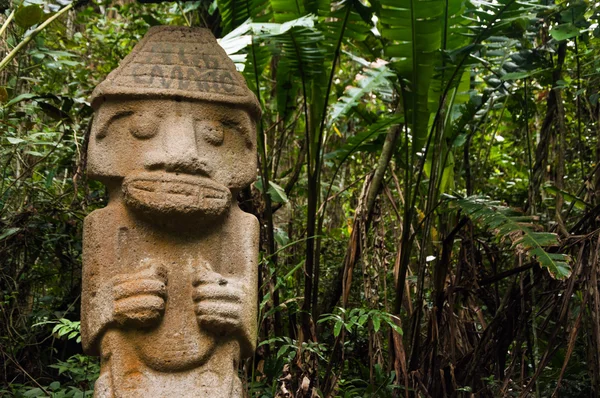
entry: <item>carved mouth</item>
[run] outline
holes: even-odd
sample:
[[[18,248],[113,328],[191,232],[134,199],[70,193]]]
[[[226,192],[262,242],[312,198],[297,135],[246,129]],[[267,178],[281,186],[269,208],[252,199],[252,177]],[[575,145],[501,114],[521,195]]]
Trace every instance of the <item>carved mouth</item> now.
[[[231,194],[228,188],[216,182],[204,177],[163,173],[144,173],[124,178],[123,189],[126,203],[134,208],[148,212],[170,214],[192,214],[197,213],[207,215],[220,215],[230,206]]]

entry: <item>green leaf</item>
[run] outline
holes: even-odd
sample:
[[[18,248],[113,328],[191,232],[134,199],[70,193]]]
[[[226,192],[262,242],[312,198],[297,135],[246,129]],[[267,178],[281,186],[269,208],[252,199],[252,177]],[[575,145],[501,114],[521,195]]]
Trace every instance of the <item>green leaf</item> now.
[[[274,236],[275,240],[279,246],[286,246],[289,242],[289,237],[287,233],[284,229],[277,227],[275,227],[274,232]]]
[[[217,0],[213,0],[210,6],[209,5],[208,14],[212,16],[218,7]]]
[[[278,351],[277,354],[277,358],[279,358],[283,356],[287,351],[288,350],[288,346],[287,345],[283,345]]]
[[[386,86],[391,95],[391,84],[389,79],[394,76],[386,65],[375,68],[367,68],[363,69],[361,76],[356,85],[346,88],[344,95],[339,98],[338,102],[334,104],[328,123],[329,127],[340,117],[348,116],[351,109],[358,105],[360,101],[364,96]]]
[[[27,142],[26,140],[20,138],[14,137],[6,137],[10,144],[15,145],[16,145]]]
[[[23,396],[28,398],[37,397],[43,397],[47,395],[39,388],[33,388],[23,393]]]
[[[201,5],[201,1],[191,1],[185,3],[184,2],[185,6],[183,9],[183,12],[186,13],[197,10]]]
[[[550,34],[555,40],[560,41],[575,37],[580,34],[580,30],[575,26],[571,23],[564,23],[566,24],[561,24],[554,27],[551,29]]]
[[[287,203],[288,199],[284,189],[280,186],[272,181],[269,181],[269,188],[268,192],[272,200],[277,203]]]
[[[36,24],[40,21],[43,15],[43,12],[40,6],[35,4],[24,6],[19,7],[15,15],[15,21],[21,28],[27,29]]]
[[[36,94],[28,93],[24,93],[14,98],[8,102],[3,106],[8,107],[24,100],[30,99],[38,97]]]
[[[343,322],[344,321],[340,320],[336,322],[334,326],[334,337],[337,337],[340,333],[343,326]]]
[[[445,13],[445,1],[439,0],[381,0],[380,20],[382,37],[390,41],[385,48],[385,54],[395,59],[389,66],[397,72],[400,79],[404,82],[402,95],[406,106],[407,122],[410,126],[413,139],[412,152],[420,152],[425,145],[429,131],[429,124],[430,114],[428,97],[435,66],[436,54],[442,47],[442,32],[447,23]]]
[[[512,248],[519,252],[525,252],[529,258],[535,259],[542,267],[546,268],[551,276],[556,279],[563,279],[569,277],[571,273],[571,269],[569,265],[570,259],[568,255],[560,253],[553,253],[546,251],[544,247],[556,246],[560,243],[556,234],[547,232],[536,232],[530,228],[534,221],[533,217],[525,216],[515,210],[483,197],[475,196],[464,198],[458,198],[447,196],[451,202],[456,202],[470,218],[479,222],[495,233],[500,240],[507,238],[512,241]]]
[[[389,326],[400,335],[403,335],[403,331],[401,327],[396,324],[392,321],[391,321],[387,323],[389,324]]]
[[[379,315],[379,314],[376,313],[372,315],[372,321],[375,333],[376,332],[378,332],[380,328],[381,324],[381,319]]]
[[[348,332],[351,333],[352,331],[352,326],[354,326],[350,323],[347,323],[343,324],[343,325]]]
[[[563,190],[559,189],[552,184],[548,184],[543,187],[545,191],[554,196],[561,195],[563,196],[564,200],[570,204],[574,201],[574,206],[579,209],[584,210],[588,207],[592,208],[591,204],[587,203],[581,199]]]
[[[217,0],[217,6],[219,10],[222,21],[221,25],[223,29],[223,33],[226,34],[243,24],[246,20],[251,19],[254,21],[265,21],[269,20],[271,15],[268,0]]]
[[[547,70],[548,69],[534,69],[536,70],[527,71],[515,72],[507,73],[501,76],[501,79],[505,81],[517,80],[526,78],[534,76],[543,72]]]
[[[276,183],[269,181],[269,187],[268,192],[270,196],[272,201],[278,203],[287,203],[288,199],[284,189]],[[263,190],[262,179],[259,178],[254,184],[254,185],[262,194]]]
[[[21,230],[21,228],[17,228],[13,227],[14,228],[9,228],[5,230],[4,230],[2,234],[0,234],[0,241],[12,235],[13,235]]]
[[[364,324],[368,319],[368,314],[365,314],[361,315],[358,321],[359,326],[363,326]]]
[[[283,65],[289,72],[293,78],[307,86],[311,80],[323,77],[324,69],[325,53],[322,47],[322,43],[324,39],[323,33],[314,27],[316,18],[310,14],[301,18],[286,22],[282,24],[253,24],[253,31],[265,40],[267,40],[275,46],[279,59],[279,68]]]
[[[337,158],[343,161],[349,156],[357,151],[367,142],[376,138],[381,134],[385,133],[394,126],[404,121],[404,117],[396,115],[386,115],[374,124],[370,125],[368,129],[354,136],[350,137],[342,147],[325,155],[325,159]]]

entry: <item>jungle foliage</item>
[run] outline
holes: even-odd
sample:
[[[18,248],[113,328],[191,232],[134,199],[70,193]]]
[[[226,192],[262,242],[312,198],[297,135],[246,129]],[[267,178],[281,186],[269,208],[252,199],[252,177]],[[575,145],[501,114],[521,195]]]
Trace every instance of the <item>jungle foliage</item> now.
[[[240,69],[263,106],[264,114],[258,128],[259,179],[238,197],[242,207],[261,221],[259,348],[255,356],[242,364],[239,371],[251,397],[596,397],[600,395],[600,78],[600,4],[587,0],[207,0],[151,4],[130,1],[0,0],[0,377],[0,395],[19,397],[90,397],[99,371],[98,359],[83,355],[79,341],[82,218],[107,202],[103,186],[85,177],[86,149],[92,112],[87,101],[93,88],[110,72],[152,25],[203,26],[213,31]]]

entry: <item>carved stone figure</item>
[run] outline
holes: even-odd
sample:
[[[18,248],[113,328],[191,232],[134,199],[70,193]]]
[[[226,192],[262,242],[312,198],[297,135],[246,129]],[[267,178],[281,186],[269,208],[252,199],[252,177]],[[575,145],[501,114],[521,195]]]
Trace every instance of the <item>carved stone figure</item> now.
[[[94,91],[91,102],[95,112],[88,150],[88,175],[106,184],[109,197],[108,206],[90,214],[85,220],[84,238],[82,313],[82,340],[86,353],[101,356],[101,373],[95,387],[95,397],[186,397],[235,398],[243,396],[242,386],[237,374],[239,359],[251,356],[255,348],[259,227],[255,217],[240,210],[236,201],[237,193],[256,178],[256,121],[260,116],[259,104],[232,62],[208,30],[182,27],[157,27],[151,29],[119,66]]]

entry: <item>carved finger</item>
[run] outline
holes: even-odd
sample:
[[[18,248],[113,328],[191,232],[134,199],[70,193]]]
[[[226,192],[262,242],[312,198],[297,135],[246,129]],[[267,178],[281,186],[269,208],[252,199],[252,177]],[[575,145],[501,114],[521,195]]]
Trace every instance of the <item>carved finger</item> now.
[[[214,315],[203,315],[198,317],[198,323],[202,328],[206,328],[207,330],[211,330],[222,333],[226,333],[229,331],[233,331],[238,330],[240,326],[239,321],[235,319],[222,317]]]
[[[235,304],[222,302],[210,302],[202,301],[197,303],[195,307],[195,311],[198,316],[214,316],[225,317],[235,319],[240,319],[241,307],[239,304]]]
[[[241,289],[236,289],[229,286],[225,287],[214,284],[208,285],[202,285],[196,288],[193,293],[192,297],[195,302],[206,300],[213,300],[226,302],[241,303],[241,298],[244,293]]]
[[[154,279],[143,279],[139,280],[132,280],[124,282],[114,286],[113,291],[115,299],[117,300],[137,295],[157,295],[164,298],[166,295],[166,286],[162,281]]]
[[[204,272],[197,274],[194,278],[192,282],[193,286],[195,287],[208,284],[217,284],[223,286],[229,285],[229,281],[220,274],[211,270],[205,270]]]
[[[154,295],[145,295],[141,296],[135,296],[122,299],[115,301],[114,308],[114,316],[116,321],[121,324],[125,324],[130,322],[143,325],[160,317],[164,311],[165,303],[163,299]]]
[[[115,302],[115,313],[133,314],[139,311],[144,311],[148,310],[160,312],[164,311],[165,301],[161,298],[154,295],[140,295],[117,300]]]

